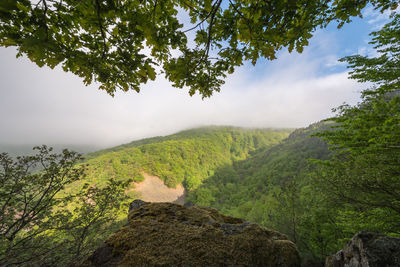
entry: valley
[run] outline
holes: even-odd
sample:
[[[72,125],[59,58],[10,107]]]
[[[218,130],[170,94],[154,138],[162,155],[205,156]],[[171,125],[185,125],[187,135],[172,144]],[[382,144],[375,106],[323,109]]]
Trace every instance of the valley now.
[[[290,129],[252,129],[222,126],[205,127],[187,130],[172,135],[145,139],[84,155],[83,159],[74,168],[84,168],[84,176],[66,186],[59,196],[77,195],[77,200],[70,199],[68,205],[60,210],[75,220],[82,220],[78,217],[90,211],[82,222],[89,221],[99,211],[91,210],[91,205],[113,205],[114,212],[109,214],[107,220],[97,222],[96,240],[90,241],[90,252],[103,240],[120,226],[126,223],[126,211],[128,203],[136,199],[151,203],[166,202],[214,208],[223,214],[242,219],[285,234],[298,247],[304,266],[322,266],[325,258],[339,249],[351,238],[354,232],[354,225],[360,225],[351,214],[352,210],[346,205],[338,202],[332,203],[321,186],[326,186],[325,182],[321,183],[321,163],[331,160],[332,154],[327,143],[318,135],[322,132],[328,134],[333,131],[331,122],[318,122],[307,127],[294,130]],[[376,227],[373,221],[369,221],[367,230]],[[384,208],[376,210],[380,212],[385,212]],[[116,192],[120,195],[110,195]]]
[[[293,130],[252,129],[228,127],[211,127],[192,129],[169,136],[146,139],[86,155],[85,163],[89,165],[86,180],[98,184],[110,177],[120,180],[133,178],[134,184],[129,190],[131,199],[138,198],[148,202],[170,202],[182,204],[189,203],[206,207],[212,207],[228,215],[244,219],[281,232],[289,236],[292,241],[296,241],[304,259],[322,259],[344,241],[332,241],[339,232],[334,231],[331,236],[320,233],[333,230],[333,225],[324,217],[313,216],[314,210],[319,204],[319,197],[312,185],[314,164],[309,163],[311,159],[324,160],[329,158],[328,146],[322,139],[312,136],[317,132],[329,129],[329,123],[320,122],[313,124],[306,128]]]

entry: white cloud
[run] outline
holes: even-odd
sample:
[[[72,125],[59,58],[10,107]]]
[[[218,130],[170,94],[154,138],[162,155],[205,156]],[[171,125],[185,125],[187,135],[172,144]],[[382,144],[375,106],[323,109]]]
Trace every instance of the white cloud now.
[[[262,63],[255,68],[246,65],[236,71],[233,75],[229,76],[221,93],[216,93],[212,98],[203,100],[199,96],[189,97],[187,90],[172,88],[166,80],[160,77],[155,81],[143,86],[141,93],[119,93],[113,98],[100,91],[94,86],[85,87],[80,79],[59,69],[38,68],[26,59],[14,59],[15,50],[10,48],[0,48],[0,77],[2,81],[0,89],[0,143],[20,143],[39,144],[43,143],[84,144],[110,146],[149,136],[169,134],[187,128],[204,125],[231,125],[255,127],[301,127],[325,118],[331,115],[331,109],[345,102],[354,103],[358,101],[360,86],[347,78],[347,72],[324,74],[321,69],[335,61],[335,41],[327,33],[319,32],[310,47],[302,55],[281,52],[277,61]]]
[[[398,8],[394,10],[386,9],[383,13],[379,12],[376,10],[371,6],[367,7],[363,13],[363,14],[369,24],[373,25],[373,30],[379,30],[384,25],[387,23],[389,18],[391,14],[400,12],[400,6],[396,7]]]

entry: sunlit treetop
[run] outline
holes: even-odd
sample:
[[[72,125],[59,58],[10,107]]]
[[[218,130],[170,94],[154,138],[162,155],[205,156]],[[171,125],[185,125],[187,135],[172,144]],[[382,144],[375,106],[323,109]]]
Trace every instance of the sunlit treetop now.
[[[112,95],[119,89],[123,91],[134,90],[139,92],[141,84],[156,78],[157,74],[163,74],[177,88],[187,87],[191,96],[197,92],[204,97],[210,97],[214,91],[219,91],[225,77],[246,61],[251,61],[254,65],[259,58],[275,59],[277,51],[283,48],[300,52],[307,46],[314,30],[319,27],[325,27],[330,21],[337,21],[340,26],[350,21],[352,16],[361,16],[361,10],[368,4],[372,4],[377,11],[397,8],[398,0],[222,0],[0,0],[0,46],[17,46],[18,56],[25,55],[39,66],[47,65],[52,68],[60,64],[63,69],[81,77],[86,85],[96,82],[100,84],[101,89]],[[194,45],[190,45],[189,35],[194,37]],[[181,21],[189,19],[191,24],[183,25]]]
[[[400,92],[400,14],[396,14],[392,16],[391,21],[382,27],[379,31],[373,32],[370,34],[373,38],[370,44],[373,45],[376,51],[376,56],[370,57],[359,55],[355,55],[346,57],[340,60],[349,63],[350,73],[350,78],[358,80],[360,82],[368,82],[374,85],[372,88],[363,92],[363,96],[378,94],[392,95]]]

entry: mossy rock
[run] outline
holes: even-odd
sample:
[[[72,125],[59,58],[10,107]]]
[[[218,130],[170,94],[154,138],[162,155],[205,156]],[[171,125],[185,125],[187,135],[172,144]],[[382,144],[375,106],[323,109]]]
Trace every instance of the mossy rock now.
[[[128,216],[128,224],[112,235],[106,240],[102,247],[98,248],[81,266],[269,266],[273,267],[284,266],[300,266],[300,259],[296,246],[282,234],[239,219],[223,215],[214,209],[194,206],[190,207],[169,203],[148,203],[136,201]]]

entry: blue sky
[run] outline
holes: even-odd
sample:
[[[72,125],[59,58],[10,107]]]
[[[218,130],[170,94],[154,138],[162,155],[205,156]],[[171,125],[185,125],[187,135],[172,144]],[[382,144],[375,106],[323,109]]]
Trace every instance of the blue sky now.
[[[80,78],[64,72],[59,68],[52,70],[38,67],[25,58],[15,58],[15,48],[0,48],[0,78],[2,82],[0,88],[0,144],[81,144],[105,147],[116,145],[145,137],[170,134],[183,129],[205,125],[231,125],[249,127],[303,127],[332,115],[331,109],[345,102],[352,104],[359,102],[360,92],[366,86],[347,79],[347,70],[345,65],[336,61],[341,57],[358,53],[366,55],[374,53],[368,44],[370,31],[378,29],[387,19],[388,14],[382,14],[367,7],[364,19],[358,19],[338,30],[334,24],[325,29],[317,30],[309,45],[302,54],[292,53],[283,50],[278,53],[278,59],[274,61],[260,60],[255,67],[248,63],[238,69],[228,77],[221,91],[209,99],[202,100],[198,95],[190,97],[185,89],[174,88],[162,77],[143,86],[139,95],[135,92],[119,93],[113,98],[98,90],[96,85],[84,86]]]
[[[373,53],[372,46],[367,43],[372,39],[369,35],[372,31],[378,30],[388,19],[390,12],[388,11],[382,14],[371,7],[369,7],[364,10],[364,14],[363,18],[356,17],[352,19],[351,23],[345,24],[342,28],[338,29],[337,26],[338,24],[334,22],[328,25],[328,27],[323,29],[319,29],[314,33],[314,37],[310,41],[310,45],[304,49],[304,53],[312,54],[309,60],[318,59],[330,60],[325,64],[321,62],[317,75],[319,76],[328,75],[334,73],[346,71],[346,65],[337,61],[340,58],[355,54],[360,54],[367,55]],[[280,62],[279,58],[287,52],[283,50],[278,53],[278,60],[272,61],[262,60],[256,67],[253,75],[258,76],[258,71],[271,70],[275,69]]]

